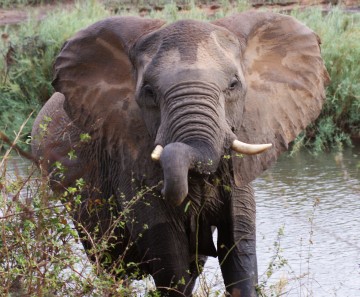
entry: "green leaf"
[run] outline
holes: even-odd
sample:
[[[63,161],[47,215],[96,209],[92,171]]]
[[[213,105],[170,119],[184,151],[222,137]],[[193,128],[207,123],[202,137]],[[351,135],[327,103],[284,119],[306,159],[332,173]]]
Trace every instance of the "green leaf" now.
[[[184,212],[186,213],[188,210],[191,204],[191,201],[188,201],[185,207]]]

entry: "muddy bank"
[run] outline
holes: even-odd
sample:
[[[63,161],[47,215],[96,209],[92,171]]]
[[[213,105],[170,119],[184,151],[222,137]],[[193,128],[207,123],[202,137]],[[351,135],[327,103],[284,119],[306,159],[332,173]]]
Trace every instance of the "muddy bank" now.
[[[359,0],[274,0],[250,0],[249,5],[252,9],[256,9],[265,7],[282,11],[290,11],[294,9],[305,9],[311,7],[320,7],[325,11],[330,10],[332,6],[340,5],[346,11],[352,13],[360,12],[360,4]],[[6,9],[0,8],[0,26],[22,23],[26,21],[30,18],[34,18],[41,20],[45,18],[47,14],[59,8],[68,10],[74,7],[75,0],[69,0],[65,1],[51,1],[47,4],[31,6],[22,6],[11,9]],[[141,16],[145,16],[154,11],[162,11],[166,3],[171,3],[171,1],[163,0],[157,0],[147,1],[147,4],[138,4],[139,1],[135,0],[116,1],[107,0],[102,1],[107,8],[115,13],[123,12],[135,11]],[[214,14],[222,8],[221,3],[217,1],[197,1],[198,8],[202,9],[210,16]],[[189,10],[191,7],[183,1],[176,1],[179,12]]]
[[[0,26],[18,24],[26,21],[31,18],[35,18],[40,21],[45,18],[47,14],[59,8],[66,10],[71,9],[74,5],[75,0],[69,0],[65,1],[61,1],[61,3],[54,1],[48,4],[38,5],[20,6],[16,8],[2,8],[0,3]]]

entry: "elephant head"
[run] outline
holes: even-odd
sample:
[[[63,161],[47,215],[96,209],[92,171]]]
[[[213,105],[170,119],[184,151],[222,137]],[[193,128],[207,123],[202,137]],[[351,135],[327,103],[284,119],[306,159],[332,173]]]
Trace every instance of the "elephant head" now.
[[[324,86],[329,79],[320,54],[319,38],[307,27],[288,16],[271,13],[247,12],[215,21],[211,23],[187,20],[165,25],[163,21],[131,17],[113,17],[97,23],[81,31],[65,44],[55,64],[55,78],[53,82],[55,89],[65,95],[64,109],[76,125],[104,143],[104,147],[114,159],[124,155],[119,152],[127,151],[128,164],[134,164],[140,160],[159,160],[164,174],[164,196],[175,205],[181,204],[188,192],[188,170],[206,175],[215,172],[223,155],[231,155],[233,178],[236,185],[240,186],[248,183],[265,170],[300,132],[319,115],[324,99]],[[240,141],[265,144],[252,146]],[[239,153],[251,154],[242,158]]]

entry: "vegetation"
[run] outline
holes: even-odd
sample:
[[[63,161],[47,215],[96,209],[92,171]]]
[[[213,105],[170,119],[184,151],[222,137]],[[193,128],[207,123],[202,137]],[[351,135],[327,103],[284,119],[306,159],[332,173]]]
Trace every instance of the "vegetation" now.
[[[292,15],[302,21],[316,32],[321,37],[322,43],[322,54],[325,61],[326,67],[330,75],[331,82],[327,89],[327,95],[326,102],[320,116],[317,121],[306,130],[298,139],[301,144],[312,148],[315,153],[320,152],[328,148],[335,147],[341,149],[342,145],[351,145],[351,136],[356,137],[360,137],[360,54],[360,14],[347,14],[338,9],[331,10],[327,15],[323,16],[321,11],[317,9],[313,9],[300,12],[295,10]]]
[[[62,45],[66,39],[70,38],[75,32],[88,25],[96,21],[110,15],[103,6],[94,1],[86,4],[77,4],[71,11],[57,10],[49,15],[46,19],[40,22],[33,20],[19,26],[5,26],[2,31],[1,36],[0,52],[3,59],[0,59],[0,95],[1,99],[0,106],[0,130],[5,131],[10,134],[17,130],[31,112],[39,110],[41,106],[50,96],[54,92],[51,85],[52,77],[52,66],[54,59],[60,50]],[[29,135],[36,112],[24,130],[24,136]]]
[[[93,241],[94,247],[88,252],[95,261],[91,264],[80,242],[80,238],[69,215],[72,209],[77,206],[81,199],[80,193],[82,188],[86,186],[82,179],[78,179],[75,186],[67,188],[62,194],[56,195],[50,190],[47,179],[38,174],[38,168],[31,163],[18,167],[18,161],[12,157],[10,147],[0,161],[0,296],[18,297],[83,296],[99,297],[106,296],[131,297],[135,296],[152,297],[160,297],[155,290],[154,283],[150,277],[145,278],[138,273],[137,263],[124,263],[121,258],[117,261],[107,262],[107,269],[99,262],[103,256],[107,257],[105,250],[110,246],[109,239],[113,236],[112,227],[123,226],[128,212],[127,207],[120,213],[106,235],[101,237],[85,235],[87,239]],[[304,276],[297,277],[293,280],[281,279],[274,282],[275,273],[285,267],[291,268],[282,254],[281,240],[284,235],[282,226],[273,247],[273,255],[267,269],[260,279],[258,290],[259,296],[265,297],[272,296],[280,296],[284,293],[289,282],[299,282]],[[213,276],[201,275],[194,297],[222,296],[224,290],[220,270],[217,270]],[[144,189],[129,202],[128,206],[142,198],[144,193],[152,189]],[[124,268],[129,266],[133,268],[132,276],[126,275]],[[118,279],[108,271],[117,272]],[[143,281],[129,281],[129,277]],[[69,200],[75,203],[64,202]]]
[[[48,180],[37,176],[37,169],[34,165],[23,168],[17,168],[13,171],[6,170],[12,162],[9,149],[0,162],[0,296],[105,296],[133,296],[140,288],[131,286],[126,280],[122,260],[112,262],[111,270],[116,269],[116,273],[120,276],[118,280],[100,265],[99,259],[104,253],[109,237],[113,236],[111,230],[106,238],[88,238],[97,243],[89,253],[96,259],[94,265],[90,264],[80,242],[68,213],[73,205],[59,202],[71,196],[75,202],[80,200],[79,193],[84,184],[80,178],[74,187],[68,187],[61,196],[55,196],[48,186]],[[124,209],[117,219],[117,223],[122,223],[128,210]],[[142,288],[143,293],[150,289]],[[134,278],[137,272],[134,268]],[[135,262],[130,265],[136,266]]]

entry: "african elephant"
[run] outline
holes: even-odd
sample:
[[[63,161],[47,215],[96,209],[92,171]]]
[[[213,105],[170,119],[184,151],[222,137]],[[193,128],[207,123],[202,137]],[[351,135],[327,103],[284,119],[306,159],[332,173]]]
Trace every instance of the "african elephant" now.
[[[324,88],[329,79],[320,52],[319,39],[315,33],[292,17],[268,12],[245,12],[211,22],[183,20],[168,24],[160,20],[135,17],[112,17],[98,22],[79,32],[65,43],[55,62],[53,85],[56,91],[37,116],[33,129],[33,153],[42,160],[42,167],[51,175],[53,188],[57,190],[75,184],[80,177],[85,181],[81,203],[73,206],[72,214],[83,243],[91,258],[92,241],[88,239],[89,234],[100,240],[126,208],[128,214],[114,228],[106,254],[113,262],[120,258],[126,262],[136,262],[141,272],[152,275],[159,290],[166,296],[191,296],[194,283],[207,256],[218,256],[227,292],[233,296],[256,296],[257,274],[254,191],[249,183],[273,163],[279,155],[304,128],[319,115],[325,96]],[[57,160],[65,166],[61,179],[53,165]],[[218,228],[217,248],[212,241],[212,227]],[[39,137],[45,120],[47,129],[45,136]],[[82,135],[89,135],[91,139],[83,142]],[[71,158],[69,151],[76,153],[76,158]],[[135,197],[139,197],[133,204],[129,201]]]

